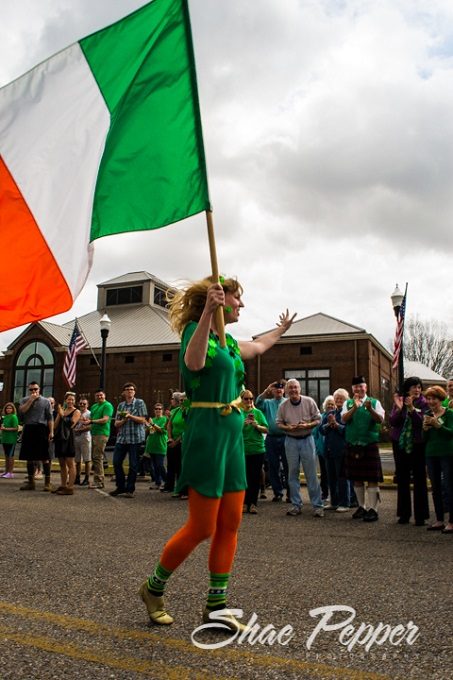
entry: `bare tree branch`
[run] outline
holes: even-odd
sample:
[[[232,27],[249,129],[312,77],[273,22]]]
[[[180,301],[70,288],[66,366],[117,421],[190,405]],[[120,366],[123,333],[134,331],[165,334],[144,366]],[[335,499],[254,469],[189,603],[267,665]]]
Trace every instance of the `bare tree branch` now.
[[[444,323],[434,320],[425,321],[416,316],[406,320],[404,335],[404,339],[403,350],[405,359],[412,361],[417,361],[422,363],[441,375],[447,378],[453,374],[453,341],[447,337],[447,327]]]

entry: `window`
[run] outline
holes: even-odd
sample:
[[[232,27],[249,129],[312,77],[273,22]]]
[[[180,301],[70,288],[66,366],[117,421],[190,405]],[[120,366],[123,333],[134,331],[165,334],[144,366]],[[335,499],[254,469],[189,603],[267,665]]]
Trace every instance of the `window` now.
[[[50,348],[42,342],[38,341],[34,341],[25,346],[21,351],[16,360],[14,379],[14,388],[13,401],[16,402],[27,396],[27,390],[29,382],[36,381],[40,386],[42,396],[50,396],[53,394],[54,372],[54,357]]]
[[[390,389],[390,381],[382,376],[381,378],[381,387],[380,400],[386,410],[391,410],[393,403],[391,396]]]
[[[312,353],[312,347],[310,346],[300,346],[300,354],[303,355],[311,355]]]
[[[158,305],[164,308],[167,308],[168,304],[166,297],[167,291],[157,286],[154,286],[154,304]]]
[[[312,397],[318,405],[320,407],[325,398],[330,394],[330,369],[297,369],[295,370],[289,370],[285,371],[285,379],[295,378],[300,382],[302,394]]]
[[[172,353],[163,353],[162,357],[162,361],[165,362],[171,362],[173,358],[173,357]]]
[[[133,286],[131,287],[108,289],[106,292],[106,305],[110,306],[128,304],[138,304],[142,302],[143,296],[143,286]]]
[[[125,363],[128,364],[134,363],[135,359],[135,356],[131,355],[126,355],[125,358]]]

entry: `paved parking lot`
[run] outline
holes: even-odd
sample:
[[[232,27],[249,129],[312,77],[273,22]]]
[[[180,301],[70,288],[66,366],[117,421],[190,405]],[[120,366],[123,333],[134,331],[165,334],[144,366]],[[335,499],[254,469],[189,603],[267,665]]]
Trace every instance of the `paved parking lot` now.
[[[269,644],[266,635],[256,642],[231,640],[222,633],[202,632],[194,639],[207,645],[228,641],[221,649],[199,649],[190,638],[198,625],[207,587],[207,545],[200,546],[173,576],[168,587],[167,604],[176,622],[166,629],[147,628],[147,615],[135,591],[150,571],[166,538],[185,520],[187,503],[148,489],[149,483],[139,483],[135,499],[113,498],[104,493],[81,488],[71,498],[41,493],[39,481],[35,492],[19,492],[23,474],[12,480],[0,480],[0,503],[3,521],[0,608],[0,677],[17,679],[88,678],[132,680],[138,678],[282,678],[325,679],[419,678],[446,679],[452,677],[452,537],[394,523],[395,490],[384,490],[379,522],[374,524],[352,521],[349,514],[327,513],[323,519],[314,519],[307,504],[300,517],[286,517],[286,506],[262,501],[258,516],[244,516],[229,598],[230,606],[241,607],[247,620],[255,613],[260,629],[271,625],[278,631],[292,625],[292,636],[286,644]],[[367,649],[357,642],[348,650],[342,642],[352,641],[361,624],[371,624],[359,636],[374,635],[383,642]],[[342,608],[325,624],[344,625],[335,630],[321,630],[314,636],[315,628],[335,604]],[[411,645],[406,640],[410,620],[420,633]],[[355,632],[343,631],[349,616]],[[312,610],[322,608],[324,613],[314,616]]]

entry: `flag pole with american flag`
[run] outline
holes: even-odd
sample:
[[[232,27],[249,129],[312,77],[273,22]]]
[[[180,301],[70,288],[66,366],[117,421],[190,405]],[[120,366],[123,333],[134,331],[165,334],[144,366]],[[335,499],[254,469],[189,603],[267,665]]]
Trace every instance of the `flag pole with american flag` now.
[[[76,370],[77,356],[80,351],[89,346],[84,336],[81,332],[78,325],[77,319],[75,319],[73,332],[72,333],[68,348],[65,358],[63,368],[63,375],[69,387],[72,388],[76,382]]]
[[[401,392],[404,380],[404,364],[403,347],[404,327],[406,308],[407,292],[408,284],[406,284],[404,295],[399,305],[397,303],[394,307],[397,322],[394,343],[394,347],[392,369],[398,369],[398,387]],[[397,291],[401,294],[397,284],[393,297]]]

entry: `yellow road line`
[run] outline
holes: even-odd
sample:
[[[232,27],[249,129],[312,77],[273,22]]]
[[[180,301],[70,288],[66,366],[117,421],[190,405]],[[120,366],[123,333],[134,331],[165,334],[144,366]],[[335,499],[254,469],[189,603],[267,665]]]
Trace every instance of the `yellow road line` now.
[[[151,642],[158,646],[176,649],[182,652],[206,657],[207,654],[236,662],[246,661],[256,666],[273,667],[282,666],[286,668],[302,671],[308,671],[315,675],[319,675],[337,680],[344,677],[348,680],[392,680],[386,675],[372,672],[333,666],[321,663],[309,662],[295,659],[249,652],[241,649],[235,649],[203,650],[188,642],[174,638],[163,638],[152,632],[131,629],[119,628],[89,620],[33,609],[5,602],[0,602],[0,611],[25,618],[46,621],[66,629],[86,631],[94,635],[107,635],[120,639],[134,640]]]
[[[208,680],[218,680],[219,676],[208,675],[207,673],[186,668],[182,666],[172,664],[171,666],[162,661],[150,661],[133,657],[113,655],[109,653],[96,651],[70,644],[63,644],[49,637],[41,636],[28,636],[16,633],[8,628],[0,625],[0,634],[3,639],[43,651],[62,655],[69,658],[96,663],[105,666],[128,671],[132,671],[144,674],[156,680]],[[221,680],[231,680],[231,675],[227,678],[221,678]]]

